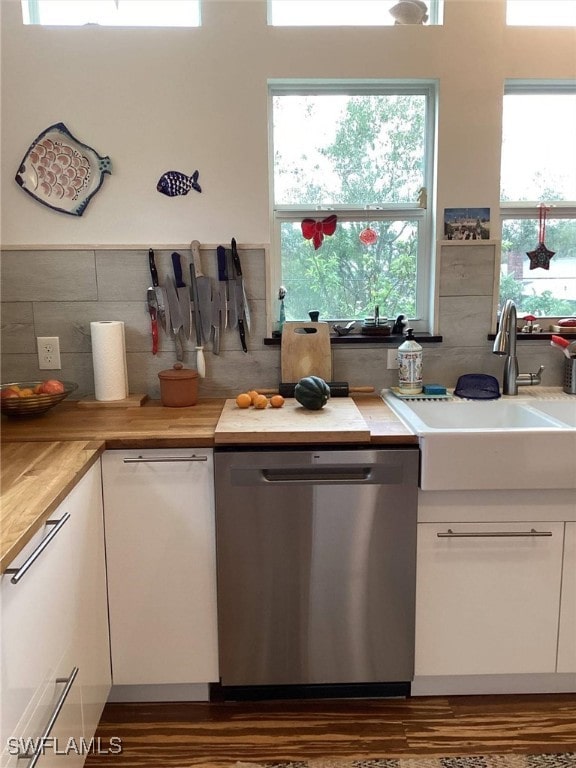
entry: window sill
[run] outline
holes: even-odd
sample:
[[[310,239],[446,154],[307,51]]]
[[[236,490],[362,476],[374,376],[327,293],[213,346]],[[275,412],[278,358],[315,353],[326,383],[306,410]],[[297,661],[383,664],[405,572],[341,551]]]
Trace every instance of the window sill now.
[[[330,336],[331,345],[349,345],[353,344],[390,345],[397,346],[406,340],[406,336],[400,335],[377,336],[365,335],[358,333],[352,333],[345,336],[339,336],[335,334]],[[414,338],[420,343],[438,343],[443,341],[442,335],[434,335],[426,333],[415,333]],[[264,337],[264,345],[269,346],[280,346],[281,342],[281,336]]]
[[[576,340],[576,334],[565,334],[548,331],[536,333],[525,333],[518,331],[516,335],[517,342],[527,340],[533,341],[544,340],[551,340],[552,336],[559,336],[570,341]],[[493,340],[497,337],[495,333],[490,333],[487,337],[488,340]]]

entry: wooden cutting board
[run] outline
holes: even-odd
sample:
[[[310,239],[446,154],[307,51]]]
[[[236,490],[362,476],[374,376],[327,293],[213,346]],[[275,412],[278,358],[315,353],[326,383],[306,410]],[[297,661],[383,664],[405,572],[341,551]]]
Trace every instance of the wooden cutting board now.
[[[370,439],[370,430],[353,400],[348,398],[331,398],[321,410],[313,411],[303,408],[294,398],[288,398],[282,408],[250,409],[239,409],[234,400],[227,400],[215,430],[214,439],[216,444],[279,444],[302,443],[368,443]]]
[[[332,357],[330,341],[330,333],[328,323],[301,322],[291,321],[284,323],[282,330],[281,345],[281,382],[298,382],[301,378],[311,375],[316,375],[327,381],[332,381]]]

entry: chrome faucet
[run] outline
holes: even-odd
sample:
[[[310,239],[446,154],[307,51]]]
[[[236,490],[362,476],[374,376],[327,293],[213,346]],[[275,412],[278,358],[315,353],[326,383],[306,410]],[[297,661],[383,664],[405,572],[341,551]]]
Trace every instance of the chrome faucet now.
[[[541,376],[544,366],[540,366],[537,373],[519,374],[516,350],[517,315],[516,307],[513,300],[507,299],[500,317],[499,328],[493,346],[493,352],[498,355],[506,357],[504,368],[502,390],[504,395],[518,395],[518,385],[541,385]]]

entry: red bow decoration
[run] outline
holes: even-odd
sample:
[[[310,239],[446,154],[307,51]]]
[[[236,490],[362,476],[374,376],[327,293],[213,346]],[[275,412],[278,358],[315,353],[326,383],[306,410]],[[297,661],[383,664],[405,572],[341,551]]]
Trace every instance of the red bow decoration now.
[[[323,242],[324,235],[328,236],[333,235],[336,229],[337,219],[337,215],[332,215],[322,220],[304,219],[301,223],[303,237],[308,240],[312,239],[316,251]]]

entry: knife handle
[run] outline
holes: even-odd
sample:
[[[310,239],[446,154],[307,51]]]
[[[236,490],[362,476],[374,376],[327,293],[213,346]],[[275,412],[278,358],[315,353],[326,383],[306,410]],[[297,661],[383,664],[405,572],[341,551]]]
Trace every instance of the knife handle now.
[[[158,324],[155,315],[151,317],[151,321],[152,343],[152,354],[156,355],[158,351]]]
[[[239,334],[243,350],[246,354],[248,352],[246,342],[245,334],[244,321],[242,318],[238,318],[238,324]]]
[[[231,243],[232,257],[237,277],[242,277],[242,273],[241,264],[237,250],[237,246],[235,238],[232,238]]]
[[[204,347],[198,346],[194,349],[196,349],[197,355],[196,359],[196,363],[198,374],[200,378],[205,378],[206,373],[205,364],[205,360],[203,348]]]
[[[180,258],[182,256],[177,252],[173,252],[171,256],[176,285],[177,288],[185,287],[185,282],[184,284]]]
[[[227,280],[227,278],[226,249],[222,246],[218,246],[217,249],[218,274],[218,278],[221,283]]]
[[[155,263],[154,251],[150,248],[148,253],[149,259],[149,265],[153,286],[158,288],[159,284],[158,275]]]
[[[194,268],[194,270],[196,277],[201,277],[203,276],[201,264],[200,251],[200,245],[199,241],[195,240],[191,242],[191,250]]]

